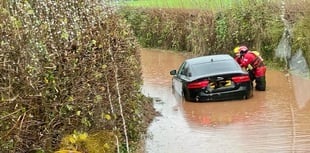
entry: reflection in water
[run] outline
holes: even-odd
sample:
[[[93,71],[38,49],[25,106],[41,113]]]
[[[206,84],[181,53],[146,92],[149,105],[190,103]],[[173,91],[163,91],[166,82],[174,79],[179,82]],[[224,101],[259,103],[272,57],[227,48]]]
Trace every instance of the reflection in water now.
[[[225,126],[231,124],[235,124],[241,122],[245,122],[252,119],[253,115],[255,118],[255,114],[259,113],[261,108],[262,102],[257,101],[253,101],[251,98],[251,100],[239,101],[218,102],[210,103],[200,103],[184,102],[182,106],[182,110],[188,120],[198,123],[198,126],[207,126],[214,127]]]
[[[142,88],[143,93],[156,99],[154,106],[162,115],[156,118],[149,128],[148,131],[150,135],[146,142],[146,153],[191,153],[214,152],[237,152],[235,153],[251,152],[310,152],[310,94],[308,93],[310,86],[310,81],[296,76],[290,76],[278,71],[268,70],[266,75],[267,79],[267,92],[254,92],[254,96],[247,100],[219,102],[197,103],[184,101],[182,97],[172,94],[170,70],[177,69],[185,57],[180,54],[164,51],[142,49],[141,56],[144,84]]]

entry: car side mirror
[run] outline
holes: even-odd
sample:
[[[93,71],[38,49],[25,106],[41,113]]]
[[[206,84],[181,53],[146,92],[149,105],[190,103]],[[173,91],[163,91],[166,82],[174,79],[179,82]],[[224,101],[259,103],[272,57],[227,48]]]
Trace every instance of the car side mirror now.
[[[177,71],[175,70],[171,70],[170,73],[170,75],[176,75]]]

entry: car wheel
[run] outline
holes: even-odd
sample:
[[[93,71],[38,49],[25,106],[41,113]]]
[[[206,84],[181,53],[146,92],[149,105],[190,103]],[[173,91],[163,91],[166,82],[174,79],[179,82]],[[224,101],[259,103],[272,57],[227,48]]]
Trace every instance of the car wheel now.
[[[247,98],[248,100],[248,96],[246,95],[244,95],[242,99],[246,100]]]
[[[183,96],[186,101],[192,101],[192,100],[189,95],[187,91],[186,93],[186,90],[183,90]]]
[[[248,99],[253,95],[250,93],[246,94],[243,96],[244,101],[245,100]]]

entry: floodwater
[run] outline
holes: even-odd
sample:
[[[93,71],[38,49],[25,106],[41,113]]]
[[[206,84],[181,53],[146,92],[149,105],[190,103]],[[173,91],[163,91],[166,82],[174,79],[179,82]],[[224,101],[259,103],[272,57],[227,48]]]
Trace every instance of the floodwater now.
[[[154,106],[161,116],[156,117],[148,129],[148,137],[146,141],[145,152],[148,153],[305,153],[310,152],[310,80],[305,79],[278,71],[268,69],[266,74],[267,84],[267,90],[263,92],[254,91],[254,96],[247,100],[219,102],[194,103],[185,101],[180,97],[172,93],[171,86],[171,78],[169,71],[173,69],[177,69],[185,57],[181,54],[153,49],[141,49],[141,56],[144,84],[141,91],[147,96],[154,97]]]

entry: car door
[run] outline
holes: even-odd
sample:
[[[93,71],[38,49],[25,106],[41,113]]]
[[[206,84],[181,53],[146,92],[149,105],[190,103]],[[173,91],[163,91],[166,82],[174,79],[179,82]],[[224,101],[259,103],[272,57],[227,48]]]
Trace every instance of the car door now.
[[[174,79],[173,80],[173,84],[175,88],[175,91],[180,95],[182,95],[182,92],[184,91],[182,91],[184,79],[185,78],[187,73],[186,74],[186,69],[187,65],[185,61],[184,63],[182,63],[178,70],[176,75]]]

